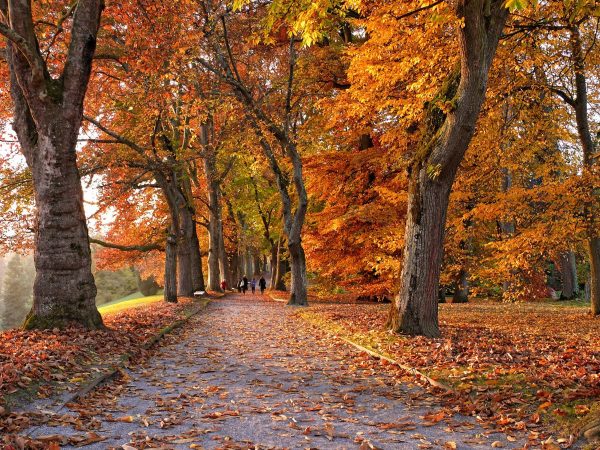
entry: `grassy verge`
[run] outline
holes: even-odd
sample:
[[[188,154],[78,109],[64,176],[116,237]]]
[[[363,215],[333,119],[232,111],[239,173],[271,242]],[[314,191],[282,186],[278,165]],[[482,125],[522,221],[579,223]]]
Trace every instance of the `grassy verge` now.
[[[102,316],[113,314],[133,308],[148,306],[155,303],[161,302],[163,299],[163,295],[153,295],[155,296],[140,297],[128,298],[130,297],[125,297],[116,301],[100,306],[98,309]]]
[[[444,395],[444,400],[457,410],[470,415],[476,415],[491,426],[506,431],[527,431],[533,436],[579,434],[584,423],[594,416],[600,397],[600,342],[597,338],[598,321],[587,315],[580,303],[558,302],[512,305],[477,302],[466,305],[440,305],[440,319],[443,339],[431,339],[391,334],[384,329],[388,306],[359,304],[345,305],[316,305],[297,313],[301,318],[333,335],[347,339],[407,366],[412,367],[431,378],[451,387],[455,391],[454,395]]]
[[[15,408],[20,409],[37,398],[54,396],[58,393],[81,388],[94,379],[101,379],[106,371],[137,355],[141,355],[164,335],[182,324],[202,306],[206,306],[207,300],[182,299],[176,304],[161,302],[159,296],[128,300],[105,307],[103,313],[106,329],[89,331],[75,326],[62,330],[10,330],[0,333],[0,356],[3,362],[0,383],[0,433],[13,432],[20,427],[27,425],[29,419],[23,415],[5,412]]]

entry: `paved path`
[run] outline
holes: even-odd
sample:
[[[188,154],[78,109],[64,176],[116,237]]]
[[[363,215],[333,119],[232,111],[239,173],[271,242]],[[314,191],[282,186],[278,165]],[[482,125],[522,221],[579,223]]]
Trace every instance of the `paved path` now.
[[[126,380],[109,384],[54,421],[56,426],[44,426],[35,430],[34,436],[56,434],[106,439],[85,447],[97,449],[114,448],[173,448],[268,449],[272,448],[315,449],[407,449],[430,448],[489,449],[494,441],[501,441],[504,448],[522,447],[507,441],[503,435],[490,435],[469,418],[454,416],[440,421],[435,416],[442,408],[418,387],[401,384],[384,368],[373,369],[373,365],[352,348],[311,329],[300,319],[293,317],[294,309],[249,294],[230,296],[210,304],[207,310],[194,318],[186,329],[167,338],[164,346],[143,365],[129,372]]]

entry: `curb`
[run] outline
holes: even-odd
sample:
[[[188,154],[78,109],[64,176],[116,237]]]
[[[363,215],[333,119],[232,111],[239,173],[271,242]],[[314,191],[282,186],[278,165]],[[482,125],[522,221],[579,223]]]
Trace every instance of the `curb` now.
[[[288,300],[280,298],[275,297],[273,294],[269,293],[266,294],[274,301],[282,303],[287,303],[288,301]]]
[[[132,354],[128,353],[121,356],[118,362],[108,370],[99,374],[90,381],[81,387],[57,408],[53,411],[57,413],[64,408],[67,404],[75,401],[86,395],[101,384],[109,380],[125,367],[126,363],[132,358]],[[160,330],[159,332],[147,340],[142,346],[142,350],[148,350],[167,334],[179,328],[206,308],[210,302],[210,299],[205,299],[201,305],[185,315],[185,317],[174,322]]]
[[[417,377],[421,378],[434,387],[454,393],[456,391],[445,384],[435,380],[427,376],[415,368],[403,364],[393,359],[361,345],[349,339],[334,335],[336,337],[353,346],[359,350],[368,354],[378,359],[385,361],[398,367],[408,372]]]
[[[429,377],[413,367],[405,365],[394,359],[384,355],[370,348],[363,346],[352,340],[336,334],[322,326],[311,322],[301,317],[305,321],[318,328],[335,338],[339,339],[354,347],[360,351],[365,353],[377,359],[385,361],[398,367],[414,376],[422,379],[432,386],[446,391],[447,392],[456,393],[456,391],[447,385]]]

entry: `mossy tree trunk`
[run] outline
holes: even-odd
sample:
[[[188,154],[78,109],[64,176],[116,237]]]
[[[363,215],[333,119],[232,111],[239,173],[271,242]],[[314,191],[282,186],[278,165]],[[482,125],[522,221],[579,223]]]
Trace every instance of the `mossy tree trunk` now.
[[[396,332],[433,337],[439,336],[438,313],[438,292],[440,269],[443,253],[444,230],[450,192],[458,168],[475,130],[475,126],[485,95],[489,71],[508,13],[502,0],[460,0],[455,3],[456,14],[465,24],[457,29],[460,46],[460,69],[450,74],[439,94],[428,106],[420,145],[409,167],[409,195],[400,291],[391,306],[388,327]]]
[[[35,249],[34,254],[36,273],[34,288],[33,306],[25,322],[25,328],[60,328],[74,323],[89,328],[102,328],[102,320],[95,304],[96,289],[91,270],[91,255],[79,172],[76,157],[76,144],[83,116],[83,103],[90,75],[103,4],[101,0],[81,0],[76,8],[72,23],[68,53],[62,74],[56,78],[52,77],[40,52],[32,18],[31,1],[2,1],[0,7],[5,17],[10,17],[10,26],[2,25],[0,31],[8,40],[6,55],[10,73],[11,94],[14,104],[14,127],[22,150],[32,174],[36,209]]]

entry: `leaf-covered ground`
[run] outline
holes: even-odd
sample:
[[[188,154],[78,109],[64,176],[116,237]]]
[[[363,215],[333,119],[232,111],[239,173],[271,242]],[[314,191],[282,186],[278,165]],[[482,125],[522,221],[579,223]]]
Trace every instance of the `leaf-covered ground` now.
[[[527,430],[533,440],[554,435],[553,442],[567,447],[569,438],[560,434],[577,433],[577,429],[596,408],[600,397],[600,321],[586,314],[585,308],[558,305],[530,304],[505,304],[477,302],[468,304],[440,304],[441,339],[398,336],[384,331],[389,305],[373,304],[317,304],[299,314],[305,319],[317,326],[371,348],[402,363],[416,368],[435,379],[451,385],[457,393],[445,396],[445,404],[468,414],[474,414],[484,422],[505,431]]]
[[[523,433],[501,434],[483,426],[474,418],[461,415],[442,405],[435,396],[413,383],[403,381],[403,372],[392,366],[382,366],[376,361],[297,317],[295,309],[288,308],[279,302],[265,301],[257,296],[234,295],[210,304],[204,312],[190,320],[185,328],[167,337],[162,347],[142,364],[131,368],[118,380],[103,386],[79,402],[57,413],[44,413],[40,426],[26,430],[34,439],[12,437],[14,443],[36,448],[85,446],[93,449],[118,448],[126,450],[155,448],[260,449],[457,449],[522,448],[529,442]]]
[[[184,313],[193,303],[193,299],[181,299],[178,304],[158,303],[149,308],[135,308],[104,316],[104,322],[107,328],[103,330],[89,331],[75,327],[65,330],[28,331],[10,330],[0,333],[0,434],[13,432],[30,423],[31,417],[17,413],[7,414],[7,411],[17,405],[11,404],[38,398],[47,397],[60,391],[75,389],[80,384],[88,379],[100,365],[105,365],[116,362],[123,354],[139,355],[144,353],[143,344],[160,330],[175,321],[184,317]]]

